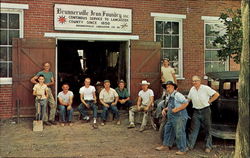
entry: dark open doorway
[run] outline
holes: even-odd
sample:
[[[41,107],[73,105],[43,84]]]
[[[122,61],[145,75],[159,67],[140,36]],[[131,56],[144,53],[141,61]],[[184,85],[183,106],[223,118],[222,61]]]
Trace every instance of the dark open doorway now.
[[[84,79],[87,77],[91,77],[91,84],[94,85],[98,81],[102,81],[108,78],[111,82],[111,87],[115,88],[117,85],[117,81],[121,79],[126,80],[126,47],[125,49],[126,42],[108,42],[100,41],[96,42],[90,41],[61,40],[58,40],[58,92],[62,91],[61,90],[62,83],[67,83],[70,85],[70,89],[74,94],[74,105],[72,106],[76,106],[80,103],[79,94],[79,90],[81,86],[83,86]]]

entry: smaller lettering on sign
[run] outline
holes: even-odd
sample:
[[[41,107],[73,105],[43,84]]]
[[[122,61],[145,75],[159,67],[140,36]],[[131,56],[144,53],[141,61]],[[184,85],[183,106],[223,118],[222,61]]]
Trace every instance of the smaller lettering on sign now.
[[[82,6],[76,5],[71,5],[55,4],[54,11],[54,22],[55,30],[61,30],[84,31],[110,32],[125,33],[132,33],[132,10],[130,9],[111,8],[103,7]]]

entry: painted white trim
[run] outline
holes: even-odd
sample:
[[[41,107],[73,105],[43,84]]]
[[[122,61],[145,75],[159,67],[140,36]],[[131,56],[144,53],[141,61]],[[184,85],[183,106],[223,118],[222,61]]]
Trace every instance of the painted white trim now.
[[[71,40],[69,39],[76,40],[86,40],[103,41],[122,41],[135,40],[139,40],[139,36],[137,35],[116,35],[98,34],[87,34],[69,33],[45,33],[44,36],[45,37],[55,38],[60,39],[64,39]]]
[[[24,12],[25,11],[16,9],[14,10],[6,9],[2,9],[2,5],[1,7],[1,13],[14,13],[19,14],[19,23],[20,27],[19,38],[23,38],[24,36]],[[8,84],[12,84],[12,79],[11,77],[7,78],[3,77],[4,78],[0,77],[0,85]],[[3,3],[0,4],[1,6]],[[13,46],[9,47],[12,48],[12,47]]]
[[[178,53],[179,59],[178,63],[179,61],[179,75],[176,74],[176,78],[179,79],[186,79],[183,76],[183,55],[184,51],[183,44],[183,19],[177,18],[170,18],[154,17],[154,41],[156,41],[156,21],[164,21],[179,22],[179,48]]]
[[[220,18],[221,17],[211,16],[201,16],[201,20],[210,21],[220,21],[219,17]]]
[[[182,19],[186,19],[186,15],[182,14],[174,14],[162,13],[158,13],[152,12],[149,14],[153,17],[158,17],[167,18]]]
[[[8,9],[29,9],[29,5],[27,4],[23,4],[9,3],[0,3],[0,8],[3,9],[1,8]]]
[[[4,85],[8,84],[12,85],[12,78],[0,78],[0,85]]]

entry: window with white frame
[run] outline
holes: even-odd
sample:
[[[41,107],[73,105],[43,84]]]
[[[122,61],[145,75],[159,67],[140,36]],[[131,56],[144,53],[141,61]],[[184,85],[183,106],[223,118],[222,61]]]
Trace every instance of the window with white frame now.
[[[170,60],[170,64],[175,70],[176,75],[178,78],[182,78],[183,74],[183,63],[182,56],[183,50],[182,37],[183,39],[182,30],[182,20],[186,17],[185,15],[171,14],[161,14],[157,16],[159,14],[155,13],[155,24],[155,41],[161,43],[161,58],[167,58]],[[151,15],[152,17],[152,12]]]
[[[205,30],[204,31],[204,38],[205,44],[204,42],[205,53],[204,51],[205,59],[205,73],[210,72],[228,71],[229,60],[225,61],[220,61],[218,55],[218,49],[219,51],[221,47],[218,45],[214,46],[213,43],[217,36],[221,36],[225,34],[226,30],[226,29],[223,23],[220,22],[222,21],[216,20],[210,20],[205,18],[204,25]]]
[[[29,8],[27,4],[4,3],[0,3],[1,6],[0,11],[0,40],[0,78],[1,84],[11,84],[12,82],[12,39],[15,38],[22,38],[23,36],[23,10]]]

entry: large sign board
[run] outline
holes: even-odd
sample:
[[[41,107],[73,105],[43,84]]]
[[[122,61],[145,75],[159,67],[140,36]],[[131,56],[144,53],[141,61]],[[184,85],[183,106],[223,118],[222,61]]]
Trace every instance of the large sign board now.
[[[55,4],[54,9],[54,24],[55,30],[61,30],[82,31],[105,32],[128,33],[132,33],[132,10],[130,9],[113,8],[103,7],[85,6],[75,5]]]

